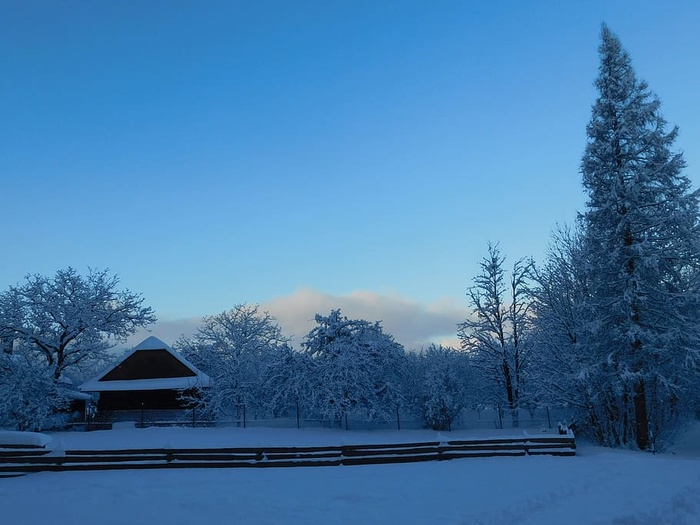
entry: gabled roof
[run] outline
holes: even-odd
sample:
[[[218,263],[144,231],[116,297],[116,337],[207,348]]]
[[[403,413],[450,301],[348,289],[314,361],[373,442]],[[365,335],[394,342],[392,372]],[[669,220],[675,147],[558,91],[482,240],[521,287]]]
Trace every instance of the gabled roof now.
[[[119,391],[176,389],[186,389],[196,387],[210,387],[211,379],[167,344],[155,337],[150,336],[132,349],[120,362],[96,377],[80,385],[79,389],[84,392]]]

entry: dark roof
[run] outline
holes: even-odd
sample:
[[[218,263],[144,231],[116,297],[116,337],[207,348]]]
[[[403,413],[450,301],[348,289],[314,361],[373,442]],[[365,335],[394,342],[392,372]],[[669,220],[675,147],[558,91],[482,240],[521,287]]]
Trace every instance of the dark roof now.
[[[101,382],[107,381],[185,377],[195,376],[197,374],[165,349],[158,350],[140,350],[133,353],[98,380]]]
[[[95,378],[80,385],[80,390],[84,392],[125,391],[144,390],[181,389],[209,387],[212,383],[210,378],[172,348],[160,340],[151,336],[138,345],[116,365]]]

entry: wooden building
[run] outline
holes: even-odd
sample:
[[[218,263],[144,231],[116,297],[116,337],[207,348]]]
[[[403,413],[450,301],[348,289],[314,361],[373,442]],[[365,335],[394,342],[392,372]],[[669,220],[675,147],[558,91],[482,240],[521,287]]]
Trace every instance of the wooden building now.
[[[167,344],[152,335],[136,346],[117,364],[95,378],[80,385],[79,390],[97,396],[97,411],[132,410],[161,410],[187,408],[181,397],[182,392],[205,388],[211,386],[211,379]]]

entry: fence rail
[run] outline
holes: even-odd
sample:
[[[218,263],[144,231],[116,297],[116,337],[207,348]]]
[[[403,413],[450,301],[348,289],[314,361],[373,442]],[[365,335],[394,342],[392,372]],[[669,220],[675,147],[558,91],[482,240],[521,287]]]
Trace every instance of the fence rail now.
[[[0,449],[0,475],[48,471],[178,468],[248,468],[359,465],[451,460],[458,458],[549,455],[558,456],[576,456],[576,445],[574,435],[570,434],[553,437],[534,437],[499,439],[481,439],[440,442],[434,441],[429,442],[308,447],[200,448],[167,449],[77,450],[56,451],[44,450]]]

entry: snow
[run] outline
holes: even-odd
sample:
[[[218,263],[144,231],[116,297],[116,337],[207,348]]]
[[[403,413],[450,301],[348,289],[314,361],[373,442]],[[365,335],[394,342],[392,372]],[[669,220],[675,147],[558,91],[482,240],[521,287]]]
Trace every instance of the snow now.
[[[119,380],[106,381],[92,380],[81,385],[80,389],[87,392],[123,391],[142,390],[181,389],[188,389],[200,386],[209,386],[210,380],[202,373],[198,376],[180,377],[147,379]]]
[[[49,445],[52,440],[51,436],[45,434],[33,432],[5,431],[0,430],[0,449],[4,445],[34,447],[43,447]]]
[[[670,449],[669,453],[690,457],[694,457],[700,459],[700,423],[690,426],[687,431],[680,435],[674,444]]]
[[[176,353],[173,348],[165,343],[161,340],[154,336],[149,336],[140,343],[132,348],[132,353],[136,351],[143,350],[158,350],[165,349],[174,354]]]
[[[329,446],[392,443],[443,442],[465,439],[493,439],[529,436],[558,437],[556,432],[537,434],[530,432],[507,430],[461,430],[450,432],[438,432],[430,430],[417,430],[347,431],[340,429],[304,428],[300,429],[220,427],[209,428],[171,427],[153,427],[141,429],[133,429],[134,424],[125,423],[112,430],[85,432],[51,432],[54,447],[64,450],[73,449],[87,450],[141,448],[194,448],[283,446]]]
[[[700,524],[700,443],[691,435],[674,454],[657,455],[580,445],[576,457],[472,458],[452,461],[369,466],[315,467],[278,469],[201,469],[38,473],[0,480],[3,522],[15,525],[62,524],[145,524],[158,523],[335,524],[380,523],[424,524],[610,524]],[[63,448],[153,446],[227,446],[348,444],[463,439],[476,434],[470,431],[437,434],[430,431],[362,432],[314,429],[155,428],[52,434],[54,446]],[[489,437],[506,436],[489,430]]]

